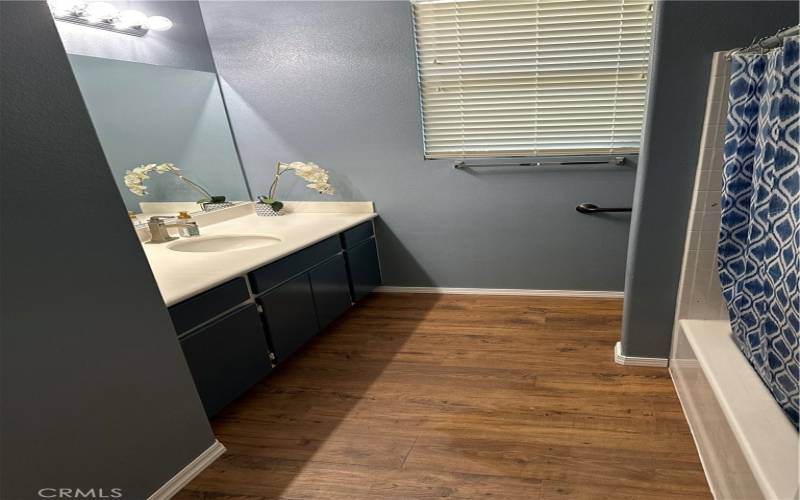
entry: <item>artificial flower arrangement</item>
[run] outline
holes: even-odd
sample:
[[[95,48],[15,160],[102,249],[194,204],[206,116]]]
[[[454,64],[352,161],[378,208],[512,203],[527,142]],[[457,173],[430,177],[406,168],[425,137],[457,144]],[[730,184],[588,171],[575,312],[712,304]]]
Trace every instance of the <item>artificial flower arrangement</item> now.
[[[294,171],[295,174],[307,181],[306,187],[313,189],[321,194],[334,195],[334,188],[329,184],[329,177],[328,172],[312,162],[294,162],[288,163],[278,162],[276,168],[275,176],[271,184],[267,195],[258,197],[260,204],[268,205],[272,210],[277,215],[283,207],[283,203],[276,199],[277,190],[280,176],[289,171]]]
[[[162,174],[168,173],[174,175],[191,188],[201,194],[204,197],[197,201],[198,204],[221,203],[225,202],[226,197],[212,195],[199,185],[180,174],[180,169],[171,163],[164,163],[158,164],[150,163],[152,164],[141,165],[131,170],[127,170],[124,177],[124,181],[127,188],[134,194],[140,196],[144,196],[148,194],[144,181],[150,178],[149,174],[153,173]]]

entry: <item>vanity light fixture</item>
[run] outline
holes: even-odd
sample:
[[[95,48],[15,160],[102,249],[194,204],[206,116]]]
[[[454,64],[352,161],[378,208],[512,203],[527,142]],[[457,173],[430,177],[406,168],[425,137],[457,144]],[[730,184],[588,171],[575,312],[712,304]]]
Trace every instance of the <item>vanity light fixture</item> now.
[[[143,36],[151,30],[156,31],[167,31],[174,25],[170,19],[162,16],[148,16],[139,10],[126,10],[120,11],[110,3],[98,1],[92,2],[76,2],[72,0],[49,0],[48,4],[54,19],[95,28],[136,36]]]

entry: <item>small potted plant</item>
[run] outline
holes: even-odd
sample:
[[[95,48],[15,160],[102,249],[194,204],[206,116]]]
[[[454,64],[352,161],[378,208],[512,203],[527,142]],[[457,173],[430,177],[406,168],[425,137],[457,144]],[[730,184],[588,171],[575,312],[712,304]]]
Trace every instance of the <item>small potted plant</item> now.
[[[230,202],[226,202],[226,197],[222,196],[212,195],[199,185],[180,174],[180,169],[171,163],[164,163],[158,164],[150,163],[152,164],[141,165],[131,170],[127,170],[124,177],[124,182],[127,188],[134,194],[140,196],[146,196],[148,193],[144,181],[150,178],[149,174],[154,172],[158,174],[168,173],[174,175],[183,182],[203,196],[198,202],[204,211],[210,211],[234,205]]]
[[[276,168],[275,175],[266,196],[259,196],[255,207],[257,215],[264,216],[274,216],[283,215],[283,203],[276,198],[277,190],[280,176],[289,171],[294,171],[295,174],[307,181],[306,187],[313,189],[321,194],[334,195],[334,188],[328,183],[329,177],[328,172],[312,162],[294,162],[288,163],[278,162]]]

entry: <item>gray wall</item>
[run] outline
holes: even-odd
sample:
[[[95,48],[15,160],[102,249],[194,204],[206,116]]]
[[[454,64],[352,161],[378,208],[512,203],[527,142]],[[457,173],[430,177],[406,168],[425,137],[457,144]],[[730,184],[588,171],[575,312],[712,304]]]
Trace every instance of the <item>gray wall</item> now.
[[[248,194],[215,73],[83,56],[70,55],[69,59],[116,182],[128,209],[140,211],[139,202],[172,201],[197,201],[203,196],[172,175],[153,174],[146,184],[149,194],[143,198],[135,195],[126,188],[123,181],[125,171],[142,164],[172,162],[191,180],[198,183],[213,194],[224,195],[230,200],[249,200]]]
[[[337,2],[200,2],[245,170],[254,195],[266,191],[276,161],[312,160],[331,170],[338,200],[374,200],[382,221],[378,227],[384,282],[389,285],[545,289],[622,290],[629,219],[628,215],[584,216],[573,209],[581,201],[601,205],[630,206],[635,172],[630,168],[550,168],[486,169],[474,172],[453,170],[451,162],[422,160],[421,127],[410,5],[407,1]],[[283,199],[324,199],[293,179],[282,184],[280,194]]]
[[[123,489],[124,498],[144,499],[213,443],[213,437],[167,313],[141,247],[131,228],[45,2],[0,2],[0,93],[2,177],[0,188],[1,239],[0,352],[2,399],[0,426],[0,498],[22,500],[37,498],[37,490],[46,487]]]
[[[198,3],[193,0],[132,0],[130,1],[108,1],[120,10],[131,9],[139,10],[149,15],[160,15],[170,18],[175,25],[170,30],[161,32],[151,31],[145,37],[125,36],[115,33],[63,22],[55,23],[68,53],[199,70],[212,72],[215,70]]]
[[[780,28],[798,23],[798,2],[688,1],[669,1],[658,4],[654,63],[646,129],[637,178],[626,275],[622,346],[626,356],[668,357],[691,193],[698,155],[712,53],[749,44],[753,37],[773,34]]]

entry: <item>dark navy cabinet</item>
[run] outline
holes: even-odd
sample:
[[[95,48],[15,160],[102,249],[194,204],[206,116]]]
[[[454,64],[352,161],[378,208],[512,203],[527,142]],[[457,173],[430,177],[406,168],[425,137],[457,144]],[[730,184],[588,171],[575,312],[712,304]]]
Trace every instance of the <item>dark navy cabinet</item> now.
[[[346,249],[353,247],[366,240],[374,236],[374,227],[372,221],[367,221],[343,232],[341,236],[342,243],[342,247]]]
[[[348,310],[353,302],[350,291],[348,275],[345,260],[342,254],[337,255],[313,269],[309,273],[319,328],[323,329]]]
[[[275,262],[266,265],[251,272],[249,276],[253,292],[257,294],[265,292],[294,276],[322,262],[333,255],[341,252],[341,247],[338,235],[334,236],[285,257]]]
[[[241,304],[251,297],[244,278],[239,277],[188,299],[169,308],[169,312],[176,332],[180,335],[197,326]]]
[[[214,415],[261,379],[339,317],[382,282],[372,220],[368,221],[231,280],[170,307],[169,311],[199,394],[208,415]]]
[[[254,304],[251,304],[196,330],[180,339],[181,346],[206,412],[210,416],[215,414],[230,402],[237,398],[272,370],[267,344],[258,312]]]
[[[374,238],[370,238],[346,250],[346,255],[349,271],[351,291],[354,302],[358,301],[364,297],[381,283],[381,277],[378,257],[376,243]]]
[[[318,331],[318,327],[314,302],[308,275],[304,273],[279,286],[257,299],[263,310],[263,314],[267,329],[267,334],[277,363],[281,363],[290,355],[311,339]]]

